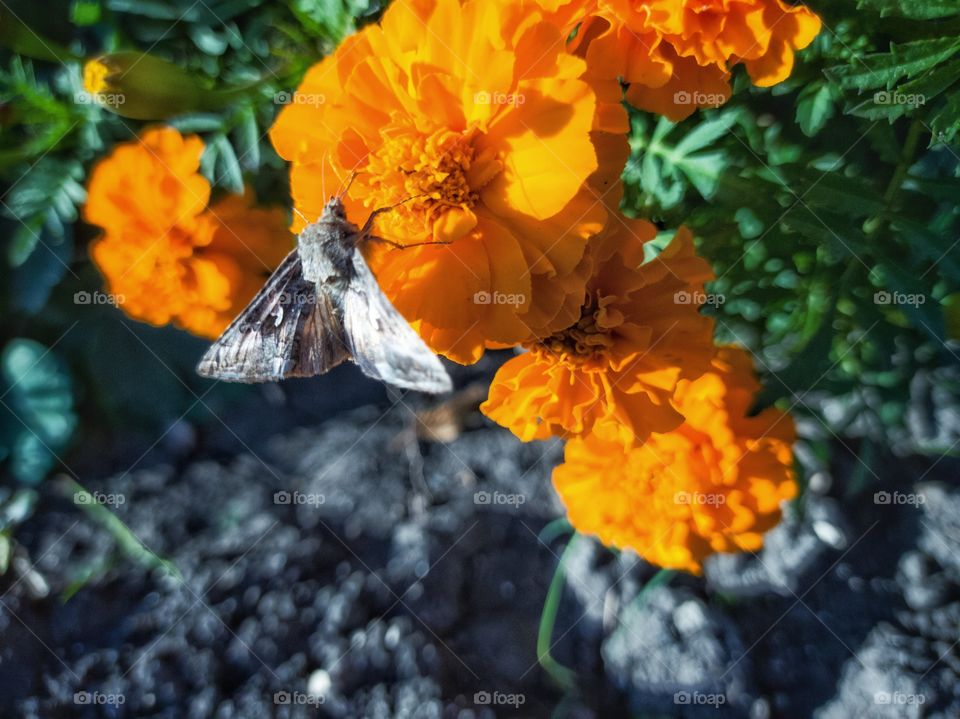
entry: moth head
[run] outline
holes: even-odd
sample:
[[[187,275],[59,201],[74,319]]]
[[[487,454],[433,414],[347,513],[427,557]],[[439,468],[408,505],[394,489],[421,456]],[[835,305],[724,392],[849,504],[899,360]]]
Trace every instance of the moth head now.
[[[334,219],[341,220],[346,220],[346,211],[341,196],[333,196],[328,201],[324,207],[323,214],[320,220],[330,220]]]

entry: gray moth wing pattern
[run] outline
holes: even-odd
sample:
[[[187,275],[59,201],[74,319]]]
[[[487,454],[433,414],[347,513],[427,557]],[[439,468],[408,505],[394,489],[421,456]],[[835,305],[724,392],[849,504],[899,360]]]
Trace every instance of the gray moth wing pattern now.
[[[199,375],[226,381],[253,383],[323,374],[349,358],[369,377],[403,388],[432,393],[450,392],[453,384],[439,360],[385,296],[361,253],[361,244],[375,238],[369,233],[370,220],[362,231],[347,220],[341,198],[335,197],[328,202],[320,219],[300,232],[297,249],[289,254],[241,314],[205,354],[197,368]]]
[[[368,376],[399,387],[432,393],[442,393],[452,390],[452,381],[439,360],[385,296],[360,251],[357,247],[352,258],[354,277],[347,287],[343,299],[343,315],[346,338],[354,361]]]
[[[204,355],[196,370],[201,376],[227,381],[249,383],[274,381],[289,377],[308,377],[324,373],[349,358],[338,311],[329,295],[303,278],[302,267],[298,252],[294,249],[283,261],[265,285]]]

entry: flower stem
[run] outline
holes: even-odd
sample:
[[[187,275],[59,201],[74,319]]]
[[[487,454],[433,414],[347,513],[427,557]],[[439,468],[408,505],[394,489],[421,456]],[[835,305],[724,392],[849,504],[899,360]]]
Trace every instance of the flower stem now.
[[[580,536],[574,534],[568,542],[560,557],[548,590],[541,616],[538,634],[537,647],[538,662],[556,684],[566,693],[576,690],[576,676],[573,671],[557,662],[551,655],[551,644],[554,628],[565,583],[565,563]]]
[[[646,600],[650,592],[657,587],[668,584],[676,574],[676,570],[662,568],[648,580],[641,590],[634,599],[634,603],[641,606]]]
[[[878,233],[887,220],[911,165],[913,160],[924,124],[920,118],[915,118],[910,125],[904,143],[900,159],[883,196],[884,208],[880,213],[866,222],[864,227],[867,237],[873,237]]]

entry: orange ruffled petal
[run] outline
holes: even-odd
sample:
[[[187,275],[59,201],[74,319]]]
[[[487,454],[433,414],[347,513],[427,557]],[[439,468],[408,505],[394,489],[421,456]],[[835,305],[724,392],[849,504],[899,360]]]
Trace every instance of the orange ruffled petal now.
[[[588,62],[587,76],[594,83],[617,78],[629,84],[626,96],[629,102],[638,108],[661,114],[675,121],[685,118],[699,107],[714,107],[724,103],[730,96],[729,77],[734,66],[742,62],[755,85],[767,87],[786,80],[792,70],[795,52],[809,45],[821,29],[820,17],[804,6],[787,4],[781,0],[607,0],[601,4],[593,0],[575,0],[566,3],[552,1],[547,4],[552,18],[576,33],[570,48]]]
[[[640,220],[625,222],[592,239],[586,261],[592,272],[584,301],[566,329],[525,344],[527,352],[505,363],[493,379],[488,400],[480,408],[486,415],[524,440],[597,432],[605,438],[628,446],[647,438],[652,432],[666,432],[680,425],[684,419],[671,402],[678,381],[697,377],[708,370],[715,351],[712,341],[713,321],[699,313],[698,298],[703,297],[703,283],[713,277],[708,264],[695,255],[691,234],[681,229],[671,243],[655,259],[644,263],[645,245],[657,235],[652,224]]]
[[[749,357],[744,351],[730,348],[721,350],[710,372],[693,381],[682,381],[673,402],[686,419],[682,426],[670,432],[653,434],[643,445],[626,448],[595,433],[568,442],[564,463],[554,470],[553,483],[577,531],[595,535],[606,545],[635,551],[647,560],[662,566],[700,573],[704,558],[718,552],[757,551],[762,547],[764,533],[779,522],[782,502],[796,497],[797,489],[792,468],[793,423],[790,416],[772,407],[753,417],[747,415],[758,387]]]
[[[90,180],[84,215],[86,222],[100,226],[105,232],[91,246],[91,255],[124,312],[134,318],[157,326],[172,323],[200,336],[215,339],[253,296],[292,245],[282,210],[255,208],[251,194],[228,196],[208,207],[211,186],[198,170],[204,143],[196,136],[184,137],[174,128],[163,127],[147,130],[139,140],[119,145],[95,167]]]

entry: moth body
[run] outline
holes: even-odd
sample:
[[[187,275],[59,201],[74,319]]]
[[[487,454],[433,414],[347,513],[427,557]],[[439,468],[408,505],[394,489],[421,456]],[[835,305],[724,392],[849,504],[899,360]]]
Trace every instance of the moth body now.
[[[342,202],[334,197],[327,204],[319,220],[303,229],[298,237],[297,251],[302,262],[304,279],[317,285],[322,285],[342,289],[354,279],[355,275],[353,260],[354,253],[360,246],[362,238],[361,230],[346,218]]]
[[[203,376],[234,382],[261,382],[322,374],[351,358],[367,376],[404,388],[433,393],[446,392],[453,388],[449,377],[439,361],[383,293],[362,254],[362,244],[370,239],[369,222],[362,230],[347,219],[341,199],[334,197],[327,204],[319,220],[303,229],[298,238],[297,248],[288,255],[254,299],[203,356],[196,370]]]

